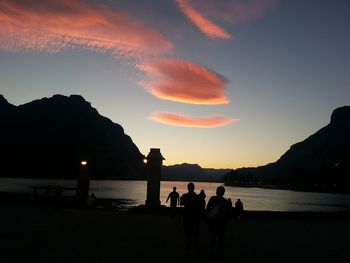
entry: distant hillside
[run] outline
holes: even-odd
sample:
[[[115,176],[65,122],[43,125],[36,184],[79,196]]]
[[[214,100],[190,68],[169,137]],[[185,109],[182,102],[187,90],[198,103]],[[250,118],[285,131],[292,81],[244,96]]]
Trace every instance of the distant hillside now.
[[[18,106],[10,105],[4,97],[0,94],[0,136],[1,140],[0,163],[0,173],[2,177],[68,178],[76,178],[78,171],[80,158],[88,158],[92,179],[139,179],[144,178],[143,171],[143,156],[129,136],[125,134],[121,126],[102,116],[83,97],[76,95],[68,96],[56,95],[50,98],[45,98]]]
[[[332,187],[341,190],[350,190],[350,105],[335,109],[332,114],[330,124],[329,124],[305,140],[294,145],[274,163],[255,168],[243,168],[232,171],[226,178],[227,182],[232,184],[240,181],[244,183],[250,182],[260,184],[275,184],[295,186],[313,186],[317,188],[323,187],[326,188]]]
[[[229,169],[221,169],[203,168],[196,164],[191,164],[185,163],[181,164],[167,166],[162,166],[162,180],[168,180],[175,181],[173,180],[190,181],[199,181],[216,182],[223,181],[223,176],[229,172]]]

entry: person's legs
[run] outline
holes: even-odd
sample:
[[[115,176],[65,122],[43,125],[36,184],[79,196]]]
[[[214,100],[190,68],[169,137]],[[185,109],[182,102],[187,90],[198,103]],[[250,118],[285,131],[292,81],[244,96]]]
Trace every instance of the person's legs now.
[[[216,250],[217,244],[217,233],[214,227],[213,226],[209,226],[209,245],[210,243],[209,252],[210,256],[214,261],[217,248]]]
[[[198,253],[199,251],[199,244],[198,239],[199,241],[199,236],[197,235],[196,234],[193,238],[193,244],[195,252]]]
[[[217,237],[217,254],[220,256],[222,256],[223,251],[224,237],[224,230],[220,230],[219,232],[218,230]]]
[[[187,241],[186,245],[187,255],[190,255],[191,254],[192,244],[192,239],[191,235],[187,235]]]
[[[176,206],[171,206],[171,212],[170,213],[172,218],[176,217]]]
[[[200,221],[194,223],[194,234],[193,232],[194,236],[192,237],[194,237],[193,242],[194,240],[194,248],[196,253],[200,252],[199,251],[199,243],[200,227]]]

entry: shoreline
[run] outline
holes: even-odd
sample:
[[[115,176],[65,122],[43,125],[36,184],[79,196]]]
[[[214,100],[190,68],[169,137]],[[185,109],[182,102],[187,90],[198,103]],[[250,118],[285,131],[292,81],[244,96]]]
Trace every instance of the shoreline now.
[[[318,212],[310,211],[280,211],[258,210],[245,210],[242,218],[247,219],[310,219],[331,220],[335,219],[340,220],[350,220],[350,211],[316,211]],[[123,212],[130,214],[140,214],[163,215],[171,214],[170,207],[162,206],[158,208],[148,208],[143,205],[137,205],[133,200],[123,199],[109,199],[105,198],[103,199],[99,198],[97,204],[92,207],[86,207],[81,209],[91,210]],[[5,206],[21,206],[36,207],[66,209],[74,209],[78,208],[74,204],[74,197],[72,196],[64,197],[61,203],[57,204],[54,200],[44,200],[46,199],[33,200],[33,195],[29,193],[22,193],[0,192],[0,205]],[[183,209],[182,207],[178,207],[176,211],[176,215],[182,215]]]
[[[239,185],[227,184],[224,181],[224,186],[232,187],[251,188],[269,189],[274,190],[288,190],[298,192],[322,193],[339,194],[350,194],[349,190],[340,191],[339,189],[338,191],[331,187],[320,187],[304,186],[294,187],[279,185],[249,185],[251,184]]]

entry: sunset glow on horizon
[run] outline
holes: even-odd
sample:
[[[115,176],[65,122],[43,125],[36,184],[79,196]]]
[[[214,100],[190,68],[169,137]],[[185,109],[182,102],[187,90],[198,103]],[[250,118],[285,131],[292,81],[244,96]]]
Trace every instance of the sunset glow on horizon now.
[[[18,105],[56,94],[68,95],[80,94],[102,115],[121,125],[142,153],[146,154],[150,148],[159,147],[169,164],[186,163],[197,163],[203,167],[224,168],[236,168],[263,165],[275,161],[294,144],[303,140],[329,123],[330,115],[335,108],[349,104],[350,98],[348,71],[350,67],[350,35],[349,30],[350,4],[347,0],[330,1],[246,0],[173,0],[128,1],[52,0],[43,1],[27,0],[1,0],[0,6],[0,92],[11,104]]]

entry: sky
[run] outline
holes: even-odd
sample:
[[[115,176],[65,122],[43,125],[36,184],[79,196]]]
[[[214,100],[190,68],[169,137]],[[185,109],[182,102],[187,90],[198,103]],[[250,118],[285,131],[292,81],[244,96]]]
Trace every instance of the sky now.
[[[330,122],[330,114],[335,108],[350,104],[350,1],[346,0],[136,0],[92,1],[76,0],[18,1],[0,0],[0,92],[11,104],[20,105],[34,100],[59,94],[67,95],[76,94],[82,95],[102,115],[121,125],[143,154],[147,155],[151,148],[160,148],[165,160],[165,165],[184,163],[196,163],[203,167],[222,168],[236,168],[257,166],[276,161],[293,144],[305,139]]]

